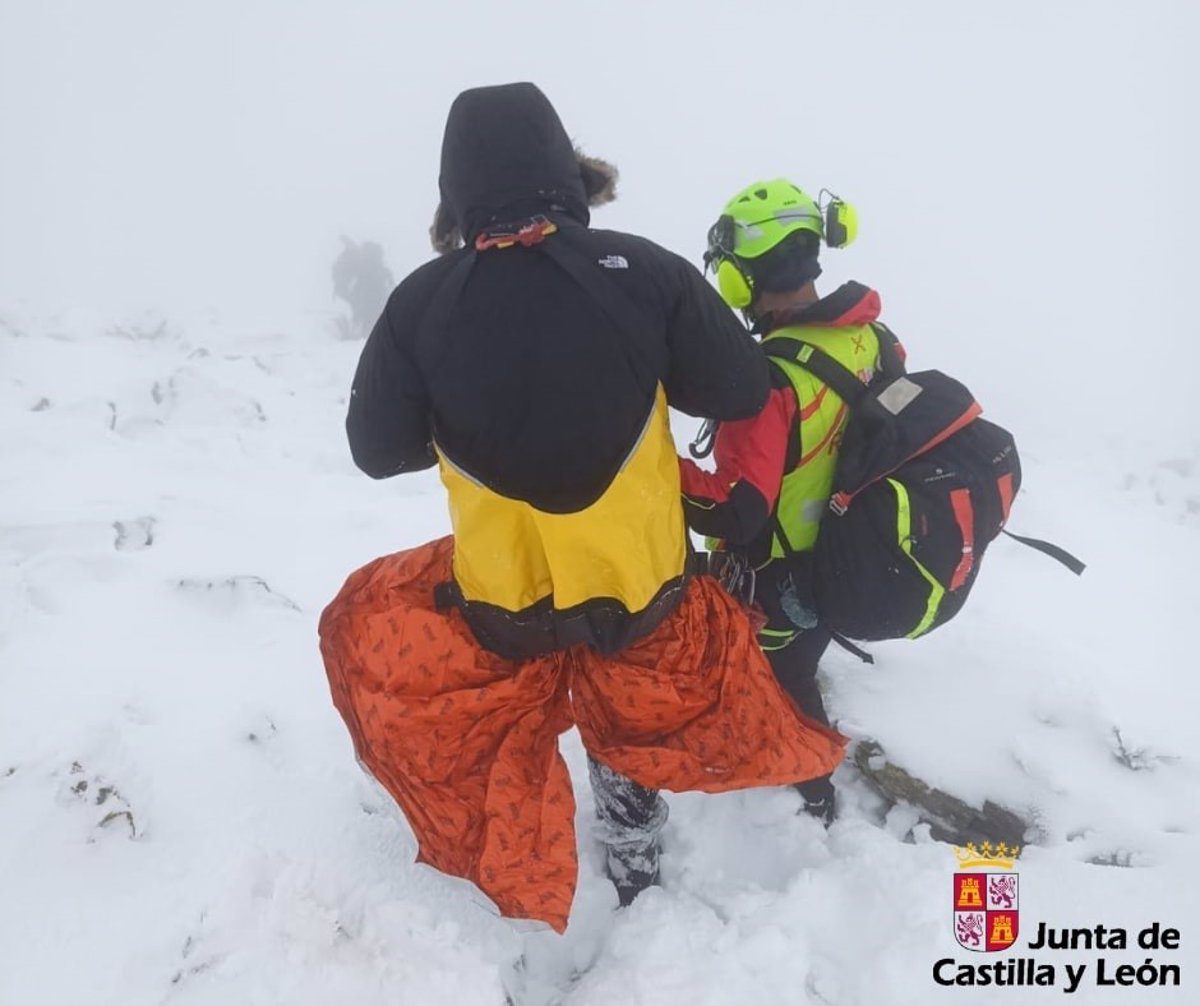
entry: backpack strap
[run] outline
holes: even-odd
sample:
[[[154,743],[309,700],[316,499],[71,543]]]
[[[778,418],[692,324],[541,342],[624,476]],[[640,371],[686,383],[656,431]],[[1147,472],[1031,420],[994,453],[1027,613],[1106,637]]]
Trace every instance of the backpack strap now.
[[[562,229],[555,226],[544,217],[534,217],[529,220],[494,227],[480,234],[472,251],[453,267],[435,294],[421,325],[432,330],[442,329],[463,290],[479,255],[494,248],[503,250],[516,245],[539,250],[552,260],[595,301],[627,338],[627,344],[637,355],[647,326],[645,315],[619,285],[593,266],[592,260],[573,245]],[[535,232],[530,228],[539,224],[543,226]],[[527,233],[531,235],[528,240],[521,236]]]
[[[792,546],[778,514],[778,501],[772,515],[773,523],[773,532],[785,554],[786,558],[797,554],[796,550]]]
[[[1031,538],[1015,534],[1002,528],[1004,534],[1016,541],[1053,558],[1077,575],[1082,575],[1087,565],[1061,547],[1039,539]]]
[[[763,343],[764,352],[769,356],[794,363],[828,386],[852,409],[856,408],[868,393],[867,386],[854,373],[818,347],[790,336],[774,336]]]
[[[436,333],[443,330],[469,278],[475,264],[478,253],[473,250],[462,254],[462,258],[452,267],[434,293],[419,324],[418,338],[422,338],[425,333]]]
[[[857,657],[864,663],[872,665],[876,662],[872,654],[856,645],[845,637],[838,633],[829,630],[832,641],[845,650]]]
[[[636,371],[651,374],[657,373],[646,348],[647,315],[614,280],[597,268],[594,260],[574,245],[566,229],[555,226],[544,217],[533,217],[528,220],[498,225],[480,234],[472,250],[456,263],[435,293],[421,323],[421,331],[436,332],[443,329],[467,282],[479,255],[501,253],[514,246],[542,252],[573,280],[603,311],[624,337],[619,347]]]
[[[609,317],[614,324],[625,336],[626,351],[632,356],[638,357],[643,369],[650,374],[654,372],[643,349],[647,327],[646,312],[638,307],[623,288],[604,272],[597,268],[594,260],[572,245],[569,235],[560,228],[557,234],[534,246],[558,265]]]
[[[763,349],[768,357],[785,360],[796,364],[833,390],[852,411],[859,405],[868,393],[868,388],[855,374],[821,349],[802,340],[787,336],[776,336],[763,342]],[[790,556],[796,553],[789,540],[779,516],[777,505],[773,518],[773,533],[785,555]]]
[[[899,340],[889,327],[878,321],[869,324],[876,336],[879,349],[880,373],[885,381],[890,382],[895,379],[906,374],[906,368],[905,357]]]

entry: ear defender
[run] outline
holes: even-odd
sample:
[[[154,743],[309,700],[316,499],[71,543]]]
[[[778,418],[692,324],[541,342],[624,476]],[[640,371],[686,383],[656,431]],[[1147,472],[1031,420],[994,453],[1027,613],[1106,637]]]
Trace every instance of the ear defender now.
[[[842,200],[832,193],[822,190],[822,195],[828,195],[829,200],[824,208],[823,217],[825,243],[828,247],[836,249],[845,248],[857,238],[858,222],[857,213],[853,205]]]
[[[753,298],[752,281],[739,265],[734,255],[735,237],[735,219],[726,212],[715,222],[708,232],[708,248],[704,257],[705,265],[714,269],[718,290],[724,301],[732,308],[740,310],[749,307]]]
[[[731,308],[739,310],[748,308],[754,296],[750,279],[731,258],[723,258],[717,263],[716,276],[718,290],[723,299]]]

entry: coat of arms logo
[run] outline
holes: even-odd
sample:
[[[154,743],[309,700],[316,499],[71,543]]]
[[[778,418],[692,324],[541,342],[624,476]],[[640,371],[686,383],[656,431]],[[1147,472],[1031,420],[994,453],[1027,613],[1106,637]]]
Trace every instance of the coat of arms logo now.
[[[955,849],[959,870],[954,873],[953,894],[953,927],[956,940],[964,949],[981,952],[1006,951],[1017,939],[1019,928],[1018,874],[1011,871],[1020,852],[1020,848],[999,844],[984,843]],[[970,872],[981,868],[986,872]]]

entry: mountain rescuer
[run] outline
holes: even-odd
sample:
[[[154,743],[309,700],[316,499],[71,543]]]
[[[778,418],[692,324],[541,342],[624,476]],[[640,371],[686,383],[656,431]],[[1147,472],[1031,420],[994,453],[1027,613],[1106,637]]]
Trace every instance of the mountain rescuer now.
[[[437,465],[447,493],[453,536],[376,560],[352,574],[321,619],[321,647],[335,703],[350,730],[359,759],[398,801],[417,837],[420,861],[475,882],[506,915],[542,919],[561,931],[566,925],[577,873],[572,785],[557,747],[558,734],[576,725],[587,750],[607,868],[623,904],[659,878],[659,836],[667,811],[657,789],[720,791],[827,776],[841,758],[843,738],[798,714],[774,680],[744,609],[710,576],[694,575],[667,407],[731,422],[759,415],[769,391],[768,366],[759,349],[694,266],[641,237],[589,228],[589,207],[613,198],[615,169],[577,153],[547,98],[530,83],[467,90],[452,103],[443,140],[438,210],[431,233],[439,257],[413,272],[394,290],[360,357],[346,427],[354,460],[369,476],[384,478]]]
[[[343,234],[341,238],[343,248],[333,264],[331,272],[335,297],[341,299],[350,307],[351,316],[346,325],[347,334],[355,338],[365,338],[394,285],[394,279],[385,262],[382,245],[372,241],[357,242]]]
[[[758,637],[779,682],[806,715],[824,724],[829,723],[816,678],[818,663],[832,636],[816,619],[805,556],[812,548],[831,493],[840,435],[847,418],[847,407],[831,389],[795,363],[769,355],[773,384],[765,407],[753,418],[719,423],[713,444],[716,472],[706,472],[689,460],[681,460],[685,510],[690,527],[708,536],[738,568],[753,569],[753,596],[768,618]],[[757,182],[733,196],[709,234],[705,263],[715,270],[719,289],[729,306],[742,310],[766,349],[773,340],[798,340],[819,347],[867,383],[880,365],[880,338],[894,339],[877,321],[881,307],[877,292],[852,281],[821,298],[816,291],[821,241],[838,248],[852,241],[856,227],[852,208],[834,197],[824,208],[788,180]],[[806,810],[829,824],[835,815],[834,786],[827,775],[798,784]]]

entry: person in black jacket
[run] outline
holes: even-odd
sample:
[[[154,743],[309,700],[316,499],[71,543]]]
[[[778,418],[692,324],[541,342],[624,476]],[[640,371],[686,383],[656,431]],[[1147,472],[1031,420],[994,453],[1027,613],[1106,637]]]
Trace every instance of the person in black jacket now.
[[[589,228],[589,206],[613,198],[616,170],[575,150],[549,100],[531,83],[465,90],[452,104],[443,140],[439,205],[431,235],[440,257],[417,269],[397,286],[364,347],[353,383],[346,426],[354,461],[376,479],[440,465],[455,535],[452,583],[445,583],[441,601],[460,609],[481,647],[519,660],[583,643],[609,655],[651,633],[680,602],[688,580],[690,554],[667,406],[694,415],[734,421],[756,415],[769,395],[768,367],[760,349],[697,269],[680,257],[639,236]],[[624,902],[657,878],[657,837],[666,809],[657,796],[603,766],[592,766],[611,870]]]

